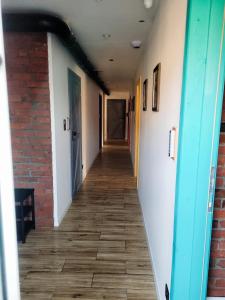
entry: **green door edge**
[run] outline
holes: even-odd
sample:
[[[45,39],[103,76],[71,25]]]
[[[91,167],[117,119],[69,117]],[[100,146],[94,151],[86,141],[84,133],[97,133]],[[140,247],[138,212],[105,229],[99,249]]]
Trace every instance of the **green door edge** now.
[[[208,214],[208,204],[210,199],[214,200],[213,195],[209,195],[209,180],[212,166],[217,166],[220,125],[223,96],[225,60],[225,45],[223,39],[223,48],[221,53],[223,31],[224,9],[225,0],[189,0],[188,4],[187,23],[182,96],[180,122],[176,190],[174,225],[173,255],[171,279],[171,300],[201,300],[206,299],[208,271],[212,222],[212,212]]]

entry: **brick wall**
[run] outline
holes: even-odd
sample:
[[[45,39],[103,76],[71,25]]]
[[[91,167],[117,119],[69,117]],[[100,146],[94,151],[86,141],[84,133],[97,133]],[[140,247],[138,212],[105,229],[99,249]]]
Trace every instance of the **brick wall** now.
[[[12,137],[13,157],[14,175],[15,187],[35,188],[36,222],[37,227],[48,227],[53,225],[53,194],[52,171],[51,146],[50,105],[50,101],[48,75],[48,63],[47,34],[41,33],[5,33],[5,43],[7,76],[9,96]]]
[[[211,254],[209,276],[208,291],[208,295],[211,296],[217,297],[221,296],[225,297],[225,133],[221,133],[220,138],[220,142],[218,162],[217,178],[215,198],[214,216],[212,237]],[[222,118],[222,122],[225,122],[225,101],[224,101]]]

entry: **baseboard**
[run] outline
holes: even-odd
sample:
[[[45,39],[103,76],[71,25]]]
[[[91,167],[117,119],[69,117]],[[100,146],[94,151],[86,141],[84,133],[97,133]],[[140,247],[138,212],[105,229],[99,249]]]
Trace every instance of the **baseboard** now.
[[[146,229],[147,225],[146,227],[147,222],[146,224],[145,220],[145,216],[144,216],[142,204],[140,200],[139,193],[138,194],[138,198],[141,208],[142,213],[142,217],[144,225],[145,233],[147,241],[148,247],[149,256],[151,259],[152,267],[153,271],[153,275],[156,289],[157,299],[157,300],[161,300],[160,299],[159,287],[156,279],[157,278],[155,270],[156,270],[152,255],[151,246],[149,241],[151,240],[148,238],[148,234]]]
[[[207,297],[207,300],[225,300],[225,297]]]
[[[64,218],[70,207],[72,203],[72,198],[71,200],[68,204],[63,213],[60,217],[61,218],[59,218],[56,220],[54,220],[54,227],[59,227]]]

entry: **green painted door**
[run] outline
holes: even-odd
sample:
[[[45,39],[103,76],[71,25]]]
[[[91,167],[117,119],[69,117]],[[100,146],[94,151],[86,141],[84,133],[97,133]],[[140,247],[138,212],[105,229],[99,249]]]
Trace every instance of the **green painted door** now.
[[[188,5],[188,12],[184,68],[182,101],[180,125],[176,193],[174,231],[173,260],[171,284],[171,300],[201,300],[206,299],[211,233],[213,212],[212,210],[214,198],[214,183],[216,172],[220,127],[224,82],[225,53],[224,42],[224,8],[225,0],[189,0]]]
[[[72,196],[74,200],[82,182],[82,145],[81,122],[81,80],[79,76],[75,74],[72,70],[68,70],[68,78],[69,92],[70,114],[70,121],[71,143],[71,168],[72,190]]]

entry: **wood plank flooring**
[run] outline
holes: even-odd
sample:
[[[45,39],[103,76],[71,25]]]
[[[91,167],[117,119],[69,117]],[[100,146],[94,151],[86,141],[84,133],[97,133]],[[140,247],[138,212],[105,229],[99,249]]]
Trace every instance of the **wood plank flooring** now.
[[[58,229],[39,231],[35,231],[29,234],[26,244],[19,246],[19,252],[21,287],[22,299],[27,300],[45,299],[58,300],[80,299],[91,300],[156,300],[156,295],[152,269],[148,252],[141,212],[137,196],[136,183],[132,175],[132,168],[127,148],[107,147],[98,157],[90,171],[81,189],[61,225]]]

